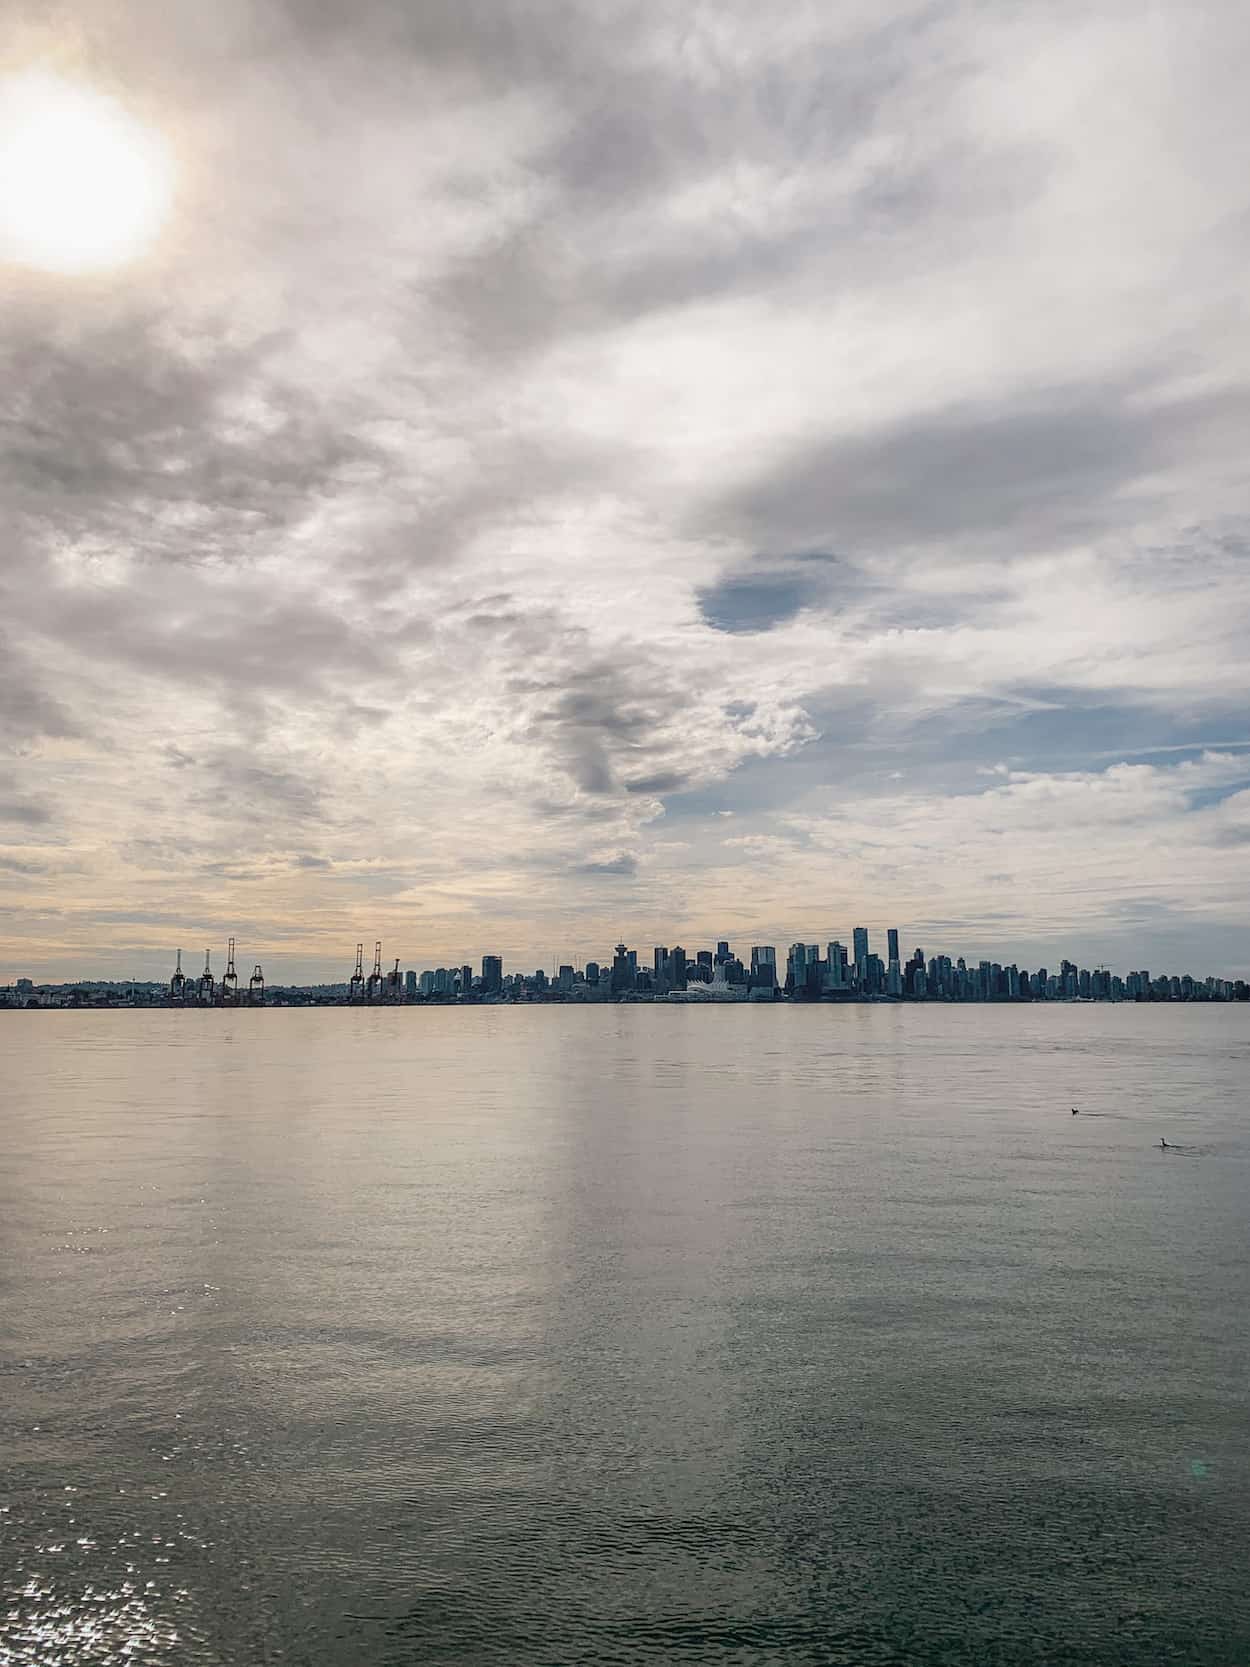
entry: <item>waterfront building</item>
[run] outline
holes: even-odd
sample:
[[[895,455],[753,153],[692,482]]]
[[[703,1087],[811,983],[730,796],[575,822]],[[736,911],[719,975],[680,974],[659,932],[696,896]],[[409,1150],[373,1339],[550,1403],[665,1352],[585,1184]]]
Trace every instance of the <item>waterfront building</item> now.
[[[615,947],[611,976],[611,988],[614,993],[625,993],[635,989],[637,977],[636,959],[622,942]]]

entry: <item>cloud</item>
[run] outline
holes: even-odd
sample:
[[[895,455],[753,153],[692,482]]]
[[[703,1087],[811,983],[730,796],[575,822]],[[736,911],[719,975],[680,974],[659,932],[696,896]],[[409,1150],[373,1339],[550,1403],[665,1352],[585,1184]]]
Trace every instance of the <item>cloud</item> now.
[[[290,975],[337,973],[361,937],[445,962],[491,946],[533,963],[554,945],[600,957],[620,933],[792,940],[865,911],[1045,944],[1048,919],[1104,943],[1245,958],[1245,750],[1244,724],[1250,584],[1243,456],[1250,374],[1244,331],[1244,8],[1156,5],[1148,28],[1117,0],[998,9],[905,1],[767,12],[742,0],[681,12],[652,0],[408,5],[396,0],[166,4],[157,16],[90,0],[72,7],[17,6],[5,62],[58,57],[164,131],[178,160],[177,209],[157,249],[128,269],[76,280],[5,268],[0,401],[0,813],[23,842],[0,879],[9,907],[0,946],[36,971],[165,970],[174,936],[238,931],[287,955]],[[100,921],[133,920],[120,967]]]
[[[577,865],[577,872],[589,875],[613,875],[631,877],[637,873],[638,869],[637,859],[628,853],[622,853],[589,860]]]
[[[763,532],[795,542],[826,541],[863,554],[959,543],[964,554],[979,547],[994,559],[1098,536],[1122,518],[1122,498],[1136,495],[1138,515],[1159,513],[1167,469],[1193,460],[1222,461],[1231,474],[1239,436],[1250,417],[1250,390],[1218,390],[1170,399],[1136,379],[1120,384],[1013,390],[1009,399],[941,408],[893,422],[878,432],[837,436],[804,448],[768,477],[732,500],[733,519],[756,536]],[[1159,371],[1155,385],[1166,388],[1167,372]]]
[[[49,865],[39,861],[33,861],[11,856],[0,854],[0,870],[14,874],[27,876],[47,873]]]
[[[0,822],[30,827],[40,827],[50,824],[53,819],[53,806],[44,795],[23,790],[18,770],[0,768]]]

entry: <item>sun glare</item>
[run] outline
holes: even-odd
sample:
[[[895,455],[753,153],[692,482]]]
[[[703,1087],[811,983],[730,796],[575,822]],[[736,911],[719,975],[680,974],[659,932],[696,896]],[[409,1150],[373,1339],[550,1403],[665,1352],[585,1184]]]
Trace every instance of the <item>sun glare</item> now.
[[[0,80],[0,259],[71,275],[122,264],[140,255],[154,240],[167,210],[173,177],[168,151],[160,136],[133,119],[114,99],[45,73],[33,72]]]

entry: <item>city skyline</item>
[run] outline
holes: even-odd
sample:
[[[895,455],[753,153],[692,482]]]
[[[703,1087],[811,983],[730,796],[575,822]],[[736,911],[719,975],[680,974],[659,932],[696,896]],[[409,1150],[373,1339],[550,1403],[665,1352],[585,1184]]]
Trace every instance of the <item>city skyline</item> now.
[[[1089,966],[1062,954],[1056,970],[941,948],[927,954],[921,944],[906,952],[901,929],[890,925],[873,941],[872,927],[853,926],[848,942],[796,940],[784,951],[774,944],[755,943],[739,952],[727,937],[715,940],[715,950],[704,946],[653,945],[649,967],[644,953],[620,939],[610,953],[551,957],[532,970],[493,950],[419,970],[404,953],[393,956],[383,940],[358,942],[350,975],[304,980],[279,971],[266,978],[261,962],[251,965],[230,936],[224,960],[213,969],[211,944],[205,950],[202,970],[178,948],[173,972],[167,981],[130,976],[109,981],[84,972],[71,979],[0,978],[0,997],[21,999],[39,991],[94,987],[162,989],[178,1003],[221,1005],[264,1003],[266,989],[336,992],[347,1002],[392,1002],[430,998],[494,998],[610,991],[614,997],[676,994],[701,983],[736,994],[769,991],[797,999],[1060,1000],[1191,999],[1244,1000],[1248,981],[1230,972],[1151,972],[1145,963],[1122,973],[1101,960]]]
[[[6,442],[0,478],[0,968],[36,973],[161,971],[168,944],[255,938],[311,973],[365,931],[443,954],[496,933],[518,959],[613,942],[624,921],[787,942],[813,911],[915,920],[920,935],[1041,962],[1059,942],[1090,959],[1246,969],[1250,960],[1250,516],[1243,459],[1250,400],[1243,293],[1250,243],[1242,149],[1250,12],[1233,2],[1081,5],[852,4],[772,12],[737,0],[677,11],[658,0],[412,5],[396,0],[48,6],[16,0],[0,73],[0,341]],[[110,182],[131,194],[104,213],[82,190]]]

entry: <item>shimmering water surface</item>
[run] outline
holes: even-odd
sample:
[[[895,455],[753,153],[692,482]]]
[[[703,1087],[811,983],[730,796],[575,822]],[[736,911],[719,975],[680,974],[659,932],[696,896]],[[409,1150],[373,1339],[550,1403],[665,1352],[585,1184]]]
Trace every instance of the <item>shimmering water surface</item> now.
[[[0,1019],[0,1331],[4,1474],[0,1505],[0,1664],[102,1664],[663,1663],[1250,1664],[1250,1278],[1250,1008],[1100,1008],[641,1008],[7,1014]]]

